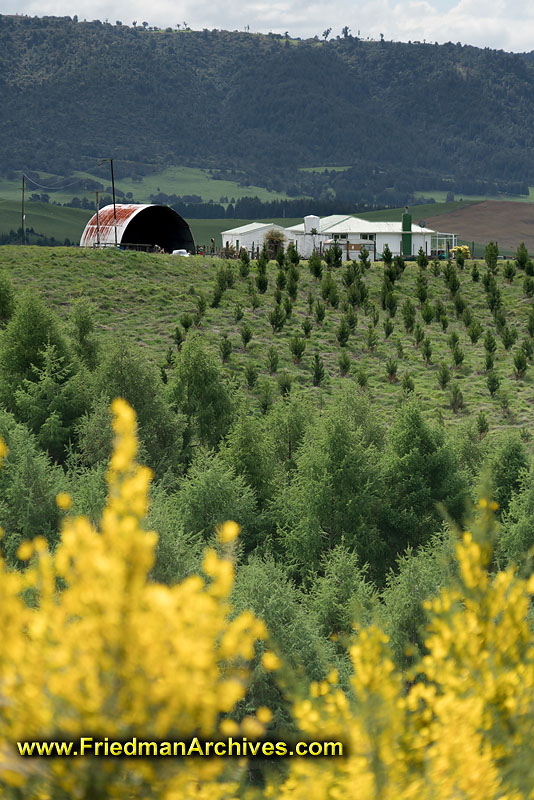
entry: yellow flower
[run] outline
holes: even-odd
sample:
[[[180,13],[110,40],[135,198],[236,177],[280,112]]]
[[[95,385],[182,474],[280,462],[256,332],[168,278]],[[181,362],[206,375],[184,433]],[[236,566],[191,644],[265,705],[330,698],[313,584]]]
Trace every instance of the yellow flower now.
[[[33,544],[28,541],[21,543],[18,549],[17,554],[17,558],[24,561],[29,559],[32,555],[34,550]]]
[[[66,511],[70,509],[72,505],[72,498],[68,493],[64,492],[60,492],[56,497],[56,502],[59,508]]]
[[[232,521],[227,521],[219,528],[218,532],[219,538],[222,543],[227,543],[233,541],[239,535],[240,527],[236,522]]]
[[[258,708],[256,715],[259,721],[264,724],[268,724],[272,719],[272,713],[269,708],[263,706]]]
[[[281,662],[274,652],[270,651],[266,651],[262,657],[262,664],[264,668],[268,671],[275,671],[281,666]]]

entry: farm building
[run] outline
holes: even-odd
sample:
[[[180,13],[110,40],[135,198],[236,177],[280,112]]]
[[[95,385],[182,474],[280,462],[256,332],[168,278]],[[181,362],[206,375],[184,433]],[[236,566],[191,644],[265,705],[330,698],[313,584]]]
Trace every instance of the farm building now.
[[[237,253],[243,248],[250,252],[256,253],[263,245],[266,234],[273,229],[282,233],[286,237],[287,231],[279,225],[273,223],[257,222],[253,222],[245,225],[221,232],[222,242],[222,248],[228,248],[233,247]]]
[[[387,243],[393,255],[415,256],[421,247],[426,255],[430,256],[433,250],[432,239],[436,232],[432,229],[422,226],[412,224],[411,215],[404,213],[400,222],[387,221],[381,222],[371,222],[353,217],[347,219],[340,223],[329,227],[325,232],[326,236],[325,247],[336,243],[342,248],[344,260],[357,258],[360,251],[364,246],[369,252],[371,260],[380,257]],[[454,236],[454,245],[456,240]]]
[[[286,244],[293,243],[302,257],[308,258],[315,249],[321,252],[337,243],[341,247],[344,260],[357,258],[361,249],[365,246],[369,252],[371,260],[380,258],[387,243],[393,255],[415,256],[421,247],[428,256],[440,253],[446,253],[457,244],[456,234],[448,233],[440,233],[423,225],[413,225],[411,215],[405,211],[400,221],[370,221],[349,215],[333,215],[321,218],[313,215],[306,216],[302,223],[285,228],[276,225],[264,223],[253,223],[222,233],[223,248],[228,241],[238,251],[241,246],[252,252],[251,244],[260,246],[267,231],[274,228],[284,232]]]
[[[327,232],[330,228],[343,223],[354,218],[348,215],[331,215],[326,217],[320,218],[314,215],[309,215],[304,218],[303,223],[292,226],[286,229],[286,234],[288,241],[293,243],[301,255],[306,258],[310,256],[314,250],[322,250],[326,241],[329,237]]]
[[[138,249],[149,250],[158,247],[168,253],[181,249],[194,253],[195,249],[194,238],[186,221],[171,208],[161,205],[135,204],[116,204],[114,213],[114,205],[107,205],[90,219],[85,228],[80,241],[80,247],[97,247],[118,246],[124,249]]]

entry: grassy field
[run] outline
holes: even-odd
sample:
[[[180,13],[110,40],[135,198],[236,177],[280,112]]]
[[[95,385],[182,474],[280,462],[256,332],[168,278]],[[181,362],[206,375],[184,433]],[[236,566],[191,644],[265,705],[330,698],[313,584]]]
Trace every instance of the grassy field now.
[[[409,212],[412,216],[412,220],[415,225],[421,220],[427,220],[435,216],[464,208],[472,205],[473,201],[455,201],[450,203],[443,202],[417,205],[409,207]],[[403,206],[376,211],[359,213],[358,216],[364,219],[379,221],[399,220],[404,210]]]
[[[25,222],[26,228],[33,228],[36,232],[49,237],[53,237],[60,241],[68,238],[72,241],[79,241],[86,223],[90,217],[90,213],[84,210],[58,206],[50,204],[28,202],[25,206],[26,218]],[[21,226],[21,206],[20,201],[0,200],[0,234],[7,234],[11,230],[18,230]]]
[[[199,195],[205,203],[210,200],[218,203],[221,197],[225,197],[237,199],[248,196],[255,196],[264,202],[280,199],[289,199],[285,193],[270,191],[262,187],[252,186],[241,186],[237,181],[227,180],[214,180],[206,170],[186,167],[169,167],[163,171],[145,176],[140,181],[116,178],[115,187],[125,193],[132,192],[134,199],[140,202],[148,201],[151,194],[155,194],[161,191],[169,195]],[[61,203],[68,202],[75,196],[81,198],[85,196],[92,201],[95,197],[94,192],[84,191],[79,184],[74,183],[75,178],[87,178],[101,182],[105,188],[111,185],[111,177],[100,178],[88,172],[78,171],[73,173],[74,177],[64,178],[46,173],[39,173],[39,183],[44,186],[70,186],[64,191],[55,191],[38,188],[29,180],[26,187],[28,197],[34,192],[38,194],[45,192],[49,194],[51,199]],[[20,203],[21,193],[21,179],[9,180],[2,178],[0,182],[0,198]],[[120,172],[120,161],[116,170]]]
[[[489,196],[479,195],[472,195],[455,193],[456,197],[461,194],[462,201],[480,202],[485,200],[519,202],[534,202],[534,187],[529,187],[529,196],[523,195],[510,195],[506,194]],[[426,191],[417,191],[413,193],[416,198],[427,198],[432,197],[438,203],[444,203],[448,192],[444,190],[430,190]]]
[[[182,313],[195,313],[197,296],[202,292],[209,304],[199,332],[208,347],[217,355],[222,333],[227,333],[234,348],[227,369],[244,385],[246,365],[254,364],[277,395],[277,376],[267,373],[267,350],[274,345],[280,358],[278,372],[287,370],[296,385],[315,396],[318,402],[337,382],[352,381],[357,389],[355,374],[360,368],[368,373],[368,395],[379,404],[380,412],[388,415],[403,398],[402,377],[409,372],[424,409],[449,424],[471,419],[484,410],[493,431],[507,427],[532,429],[534,422],[534,369],[530,365],[523,379],[514,379],[513,356],[527,332],[527,317],[533,301],[523,294],[523,274],[518,274],[510,285],[500,273],[497,277],[508,324],[519,333],[517,342],[508,352],[503,346],[487,304],[483,284],[472,280],[469,269],[459,272],[461,293],[484,331],[474,346],[468,337],[462,320],[457,320],[454,305],[443,279],[427,269],[429,298],[433,304],[439,298],[445,304],[449,323],[446,333],[437,322],[424,325],[414,290],[418,266],[411,262],[394,288],[399,300],[392,335],[386,340],[383,326],[386,316],[379,302],[383,268],[376,263],[365,275],[371,307],[356,309],[357,323],[346,348],[351,360],[351,377],[341,377],[338,362],[341,350],[336,337],[346,294],[342,282],[343,269],[332,271],[341,297],[339,308],[327,306],[323,325],[316,323],[312,310],[312,331],[301,364],[294,363],[290,350],[290,338],[302,332],[302,322],[309,313],[308,299],[321,300],[321,285],[312,277],[305,263],[301,263],[298,297],[281,333],[273,333],[268,317],[273,308],[277,265],[272,261],[268,267],[269,285],[266,294],[258,294],[259,307],[252,310],[249,278],[239,277],[237,263],[199,257],[185,258],[129,252],[96,252],[65,249],[4,247],[0,249],[0,267],[9,273],[17,289],[36,288],[61,317],[67,318],[73,301],[82,294],[94,301],[99,332],[104,337],[120,334],[143,349],[153,362],[163,363]],[[407,297],[412,298],[419,310],[416,315],[432,345],[432,360],[427,367],[413,336],[405,331],[400,307]],[[487,328],[494,332],[497,342],[495,368],[510,407],[503,411],[499,396],[491,397],[486,384],[483,337]],[[465,408],[456,414],[451,409],[449,391],[438,387],[437,375],[441,361],[448,365],[464,396]],[[229,265],[235,274],[234,287],[226,290],[218,308],[210,308],[216,270]],[[461,367],[455,367],[447,339],[454,330],[466,357]],[[321,388],[312,386],[313,356],[319,352],[327,374]],[[376,349],[369,349],[367,339],[372,306],[378,310]],[[253,337],[246,351],[241,344],[240,329],[245,321],[251,325]],[[389,358],[398,362],[398,380],[388,381],[385,366]],[[235,321],[240,305],[243,311],[242,321]],[[254,281],[255,269],[249,276]]]

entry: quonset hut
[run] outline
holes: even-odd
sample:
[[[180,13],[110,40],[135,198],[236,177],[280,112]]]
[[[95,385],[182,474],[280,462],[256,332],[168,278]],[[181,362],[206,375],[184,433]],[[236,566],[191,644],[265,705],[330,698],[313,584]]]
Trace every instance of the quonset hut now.
[[[194,238],[187,222],[170,207],[152,204],[116,204],[116,239],[115,237],[114,208],[112,204],[103,208],[89,220],[83,232],[80,242],[80,247],[105,247],[117,245],[124,249],[152,250],[157,246],[167,253],[182,249],[194,254],[195,250]]]

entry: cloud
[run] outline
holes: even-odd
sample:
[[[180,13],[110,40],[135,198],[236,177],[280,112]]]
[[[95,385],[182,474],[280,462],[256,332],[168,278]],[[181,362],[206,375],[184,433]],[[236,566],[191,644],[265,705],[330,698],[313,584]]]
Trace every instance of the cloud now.
[[[154,0],[149,4],[143,0],[0,0],[0,13],[21,13],[40,16],[48,15],[67,16],[77,14],[80,19],[120,20],[129,26],[134,19],[139,23],[146,20],[151,26],[172,27],[185,21],[194,29],[213,28],[244,31],[247,25],[251,32],[272,32],[304,37],[321,36],[325,29],[332,28],[332,36],[340,35],[343,26],[349,26],[352,34],[377,39],[381,33],[388,39],[404,41],[456,41],[483,47],[520,51],[532,49],[534,40],[534,7],[523,0],[481,0],[369,0],[362,2],[351,0],[328,0],[306,3],[301,0],[274,1],[254,0],[245,4],[240,0],[229,0],[223,4],[210,0],[183,0],[178,7],[173,0]]]

